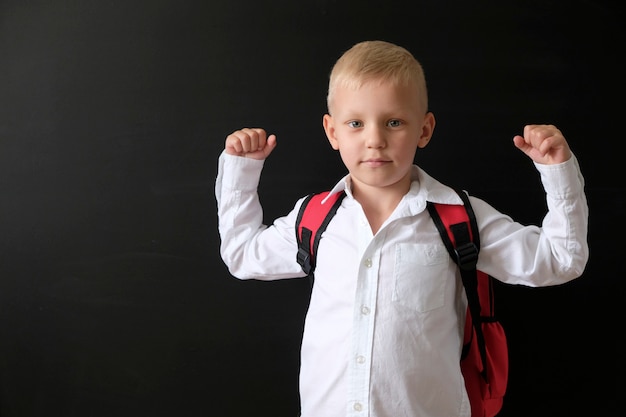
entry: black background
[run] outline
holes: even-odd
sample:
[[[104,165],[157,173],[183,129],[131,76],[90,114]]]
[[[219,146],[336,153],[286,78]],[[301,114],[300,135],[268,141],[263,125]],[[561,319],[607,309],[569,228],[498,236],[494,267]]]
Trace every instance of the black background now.
[[[622,409],[625,373],[622,337],[625,301],[623,147],[625,30],[622,9],[606,1],[431,1],[319,0],[266,2],[249,0],[28,1],[0,0],[0,416],[297,416],[297,378],[302,320],[309,294],[306,279],[268,283],[239,281],[231,277],[220,259],[214,193],[216,161],[228,133],[243,126],[260,126],[278,135],[279,146],[267,161],[260,187],[267,222],[291,209],[296,197],[331,186],[345,170],[327,143],[321,126],[328,72],[339,55],[356,41],[381,38],[408,47],[424,65],[437,125],[432,143],[417,155],[417,162],[439,180],[468,190],[524,223],[539,223],[545,209],[539,178],[527,157],[515,149],[511,139],[527,123],[552,123],[561,128],[581,162],[590,206],[590,259],[585,275],[569,284],[545,289],[498,286],[498,310],[510,336],[511,364],[509,391],[501,416],[612,416]]]

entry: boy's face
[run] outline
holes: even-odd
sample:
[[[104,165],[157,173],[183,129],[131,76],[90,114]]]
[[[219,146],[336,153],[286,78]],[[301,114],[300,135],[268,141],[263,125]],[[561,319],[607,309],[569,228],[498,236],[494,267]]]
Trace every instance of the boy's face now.
[[[350,174],[355,188],[395,189],[403,194],[407,192],[411,181],[411,169],[417,148],[426,146],[432,135],[435,123],[434,116],[421,106],[414,88],[396,86],[387,82],[380,83],[376,81],[366,83],[357,90],[338,86],[334,91],[331,106],[332,115],[324,115],[324,129],[332,147],[340,152],[341,157]]]

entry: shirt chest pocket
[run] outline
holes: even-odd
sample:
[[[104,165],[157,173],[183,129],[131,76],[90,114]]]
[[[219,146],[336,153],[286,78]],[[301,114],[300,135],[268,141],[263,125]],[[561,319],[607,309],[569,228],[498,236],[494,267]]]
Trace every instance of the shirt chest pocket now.
[[[394,287],[392,300],[404,306],[420,312],[424,312],[438,308],[444,305],[446,283],[449,264],[449,255],[443,245],[407,244],[398,244],[395,249],[394,278]]]

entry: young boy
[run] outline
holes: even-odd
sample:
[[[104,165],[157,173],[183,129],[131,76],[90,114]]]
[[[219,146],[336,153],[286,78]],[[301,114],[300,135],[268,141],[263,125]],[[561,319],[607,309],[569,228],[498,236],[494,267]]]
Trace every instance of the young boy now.
[[[470,417],[470,407],[459,364],[466,304],[458,267],[451,259],[426,208],[426,202],[462,204],[457,194],[412,163],[417,149],[428,145],[435,126],[435,117],[428,109],[426,85],[421,66],[406,49],[380,40],[357,43],[338,60],[331,73],[328,94],[328,111],[322,122],[331,147],[338,151],[349,173],[332,188],[333,193],[345,190],[347,195],[328,226],[318,248],[314,285],[306,318],[301,349],[300,391],[302,417],[368,416],[373,417]],[[507,283],[540,286],[563,284],[581,275],[588,259],[587,232],[588,210],[581,171],[562,133],[553,125],[528,125],[512,142],[534,162],[545,188],[548,210],[541,227],[521,225],[478,198],[470,197],[480,230],[481,247],[478,268]],[[296,216],[303,199],[298,200],[290,213],[264,226],[257,188],[264,161],[277,145],[276,137],[259,128],[245,128],[228,135],[219,163],[216,186],[222,258],[232,274],[241,279],[273,280],[306,276],[298,263],[295,227]]]

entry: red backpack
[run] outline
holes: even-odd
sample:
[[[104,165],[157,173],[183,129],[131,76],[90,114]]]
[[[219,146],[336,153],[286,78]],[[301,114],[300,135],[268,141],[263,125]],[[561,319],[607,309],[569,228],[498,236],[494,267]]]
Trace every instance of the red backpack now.
[[[506,337],[502,326],[495,316],[494,309],[493,278],[485,273],[476,269],[480,244],[475,215],[465,192],[457,191],[464,204],[454,205],[427,203],[428,210],[451,257],[459,266],[468,301],[463,347],[460,364],[471,406],[472,417],[494,417],[499,413],[502,407],[508,379],[508,349]],[[323,204],[328,192],[310,194],[303,202],[296,221],[296,235],[299,246],[297,259],[306,274],[313,278],[316,250],[323,233],[345,196],[345,192],[335,193]]]

